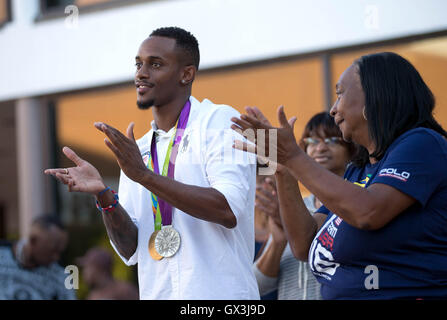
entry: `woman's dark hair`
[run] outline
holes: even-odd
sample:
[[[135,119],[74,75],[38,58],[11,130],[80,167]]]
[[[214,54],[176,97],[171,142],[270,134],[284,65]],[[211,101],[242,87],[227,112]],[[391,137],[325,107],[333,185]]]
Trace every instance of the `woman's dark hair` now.
[[[363,146],[353,161],[356,166],[363,166],[369,162],[369,156],[380,160],[394,140],[407,131],[419,127],[432,129],[447,138],[447,133],[433,117],[433,111],[435,104],[435,100],[431,91],[425,83],[419,73],[410,62],[397,54],[390,52],[384,52],[362,56],[354,62],[357,67],[365,97],[365,114],[367,118],[370,138],[375,142],[376,149],[370,156]]]
[[[306,151],[306,146],[303,140],[313,135],[319,136],[321,132],[327,137],[342,137],[342,134],[339,128],[335,123],[333,117],[327,112],[321,112],[314,115],[307,123],[305,127],[301,138],[299,144],[302,149]],[[357,151],[357,148],[355,144],[344,141],[342,141],[341,144],[348,149],[349,154],[351,159]]]

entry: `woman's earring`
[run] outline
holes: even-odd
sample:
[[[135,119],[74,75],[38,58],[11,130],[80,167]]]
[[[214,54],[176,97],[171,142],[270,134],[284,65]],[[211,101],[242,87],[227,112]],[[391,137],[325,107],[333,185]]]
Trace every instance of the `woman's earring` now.
[[[364,106],[362,113],[365,120],[367,121],[366,113],[365,112],[366,106]]]

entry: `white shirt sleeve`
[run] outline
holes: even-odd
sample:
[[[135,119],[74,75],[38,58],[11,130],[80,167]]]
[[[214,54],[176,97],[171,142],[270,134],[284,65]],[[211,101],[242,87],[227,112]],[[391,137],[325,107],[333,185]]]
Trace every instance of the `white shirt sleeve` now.
[[[244,140],[244,138],[231,129],[231,117],[238,117],[239,113],[235,110],[227,106],[220,106],[212,115],[206,125],[208,127],[204,131],[206,135],[206,143],[205,166],[206,174],[211,187],[216,189],[224,195],[232,211],[237,219],[243,215],[247,214],[246,210],[248,201],[254,201],[254,187],[256,179],[256,161],[254,155],[237,150],[232,147],[235,139]]]
[[[132,192],[131,192],[133,185],[132,186],[133,181],[131,181],[121,170],[120,176],[118,196],[119,194],[119,201],[120,205],[124,208],[134,224],[135,224],[138,229],[138,223],[137,219],[135,215],[135,211],[133,206],[133,202],[131,198]],[[138,261],[138,244],[136,250],[132,256],[128,259],[122,256],[117,249],[112,241],[110,240],[111,245],[118,255],[123,261],[127,266],[135,265]],[[113,214],[113,212],[110,213]]]

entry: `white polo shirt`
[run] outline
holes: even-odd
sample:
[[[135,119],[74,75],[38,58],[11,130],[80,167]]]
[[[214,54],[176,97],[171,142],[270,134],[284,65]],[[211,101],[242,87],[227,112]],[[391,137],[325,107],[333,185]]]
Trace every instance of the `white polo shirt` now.
[[[238,117],[239,113],[231,107],[224,105],[216,105],[206,99],[201,102],[190,96],[191,108],[188,122],[179,147],[174,176],[175,180],[190,185],[214,188],[223,194],[237,219],[237,226],[231,230],[220,225],[195,218],[173,207],[172,225],[179,232],[181,239],[180,249],[174,256],[157,261],[150,257],[148,249],[149,238],[154,230],[154,222],[150,191],[129,179],[121,171],[119,190],[120,203],[126,210],[138,228],[138,247],[133,256],[128,260],[120,256],[127,265],[138,263],[138,274],[140,294],[140,299],[260,299],[257,283],[251,267],[254,259],[254,207],[256,176],[256,164],[254,156],[232,148],[233,140],[243,138],[230,129],[232,117]],[[152,129],[137,142],[144,160],[150,150],[153,131],[157,131],[157,153],[159,161],[159,168],[162,168],[168,144],[174,132],[174,128],[167,133],[156,127],[152,121]]]

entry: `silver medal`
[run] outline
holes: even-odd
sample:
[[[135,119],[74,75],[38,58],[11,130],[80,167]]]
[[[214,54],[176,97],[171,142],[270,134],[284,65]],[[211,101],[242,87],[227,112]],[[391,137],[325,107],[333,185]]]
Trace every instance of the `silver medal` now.
[[[154,245],[155,249],[160,256],[165,257],[170,257],[174,255],[178,250],[180,246],[180,236],[178,232],[170,225],[166,226],[162,226],[161,230],[157,234],[155,238]]]

